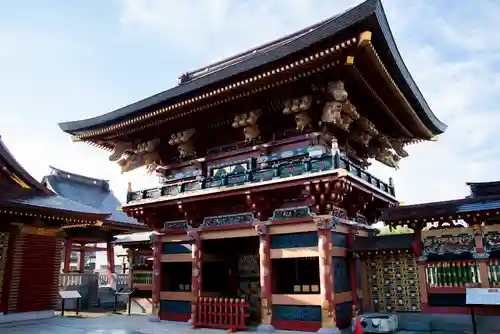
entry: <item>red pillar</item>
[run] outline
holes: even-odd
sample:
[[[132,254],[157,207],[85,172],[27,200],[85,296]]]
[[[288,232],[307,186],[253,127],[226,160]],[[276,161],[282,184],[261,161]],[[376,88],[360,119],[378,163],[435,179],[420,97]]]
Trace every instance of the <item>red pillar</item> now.
[[[357,274],[357,258],[351,253],[348,258],[349,264],[349,272],[350,284],[352,296],[352,301],[353,307],[356,307],[356,309],[359,309],[358,283]],[[354,240],[355,234],[358,232],[354,229],[350,229],[348,236],[347,245],[348,249],[352,248]]]
[[[79,263],[79,272],[82,273],[84,272],[85,266],[85,251],[81,250],[80,252]],[[82,244],[81,247],[82,247],[86,246]]]
[[[162,239],[162,235],[154,234],[152,235],[153,251],[153,276],[152,289],[153,311],[153,317],[160,317],[160,301],[161,287],[162,275],[161,271]]]
[[[332,238],[331,234],[332,222],[332,217],[316,217],[315,222],[318,229],[318,245],[319,261],[320,279],[322,318],[322,332],[335,333],[340,333],[337,327],[336,321],[335,302],[334,283],[333,278],[332,257]]]
[[[189,237],[192,241],[192,292],[194,296],[195,300],[191,307],[191,319],[187,322],[191,326],[195,326],[196,322],[196,316],[198,311],[196,306],[196,302],[201,296],[202,277],[201,273],[202,267],[202,245],[200,236],[197,231],[189,231],[188,234]]]
[[[107,242],[107,253],[108,273],[108,284],[112,286],[113,277],[114,272],[115,274],[115,256],[113,244],[110,243],[112,242]]]
[[[64,265],[63,272],[65,273],[69,273],[70,271],[71,250],[72,248],[72,240],[70,239],[66,239],[64,243]]]

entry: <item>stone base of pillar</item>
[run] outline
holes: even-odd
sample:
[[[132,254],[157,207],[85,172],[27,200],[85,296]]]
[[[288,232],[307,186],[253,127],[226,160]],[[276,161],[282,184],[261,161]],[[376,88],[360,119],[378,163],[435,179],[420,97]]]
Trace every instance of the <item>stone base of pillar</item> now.
[[[191,319],[190,319],[186,322],[187,326],[192,327],[195,325],[193,320]]]
[[[150,316],[149,318],[148,316],[148,321],[151,322],[160,322],[160,320],[159,316]]]
[[[318,329],[317,333],[328,334],[341,334],[341,331],[337,328],[323,328],[325,327]]]
[[[275,328],[271,325],[265,324],[260,324],[257,328],[257,333],[273,333],[275,332]]]

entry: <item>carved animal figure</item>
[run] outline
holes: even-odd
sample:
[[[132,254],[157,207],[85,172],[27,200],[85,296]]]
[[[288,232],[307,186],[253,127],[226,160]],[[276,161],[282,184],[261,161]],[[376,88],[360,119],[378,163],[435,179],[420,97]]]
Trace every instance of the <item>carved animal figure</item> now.
[[[126,151],[131,150],[132,150],[133,146],[133,144],[128,142],[117,142],[112,153],[109,157],[110,162],[111,161],[118,161]]]
[[[311,106],[313,100],[312,97],[313,96],[307,95],[305,96],[304,96],[300,99],[298,109],[299,107],[299,111],[303,111],[308,110]]]
[[[283,114],[287,115],[292,114],[292,110],[293,102],[292,100],[288,100],[284,102]]]
[[[392,147],[398,155],[404,158],[404,157],[408,157],[409,154],[408,153],[404,148],[404,144],[401,140],[397,139],[391,141],[391,145]]]
[[[188,142],[180,143],[177,148],[178,149],[180,158],[184,158],[191,157],[195,155],[194,152],[195,154],[194,144],[190,141],[186,141]]]
[[[383,149],[376,157],[376,160],[390,167],[397,169],[399,169],[399,164],[400,157],[396,154],[387,149]]]
[[[260,131],[257,125],[248,125],[250,126],[246,126],[243,130],[245,137],[245,142],[249,142],[253,140],[258,138],[260,135]]]
[[[331,102],[326,102],[322,113],[321,121],[324,123],[334,124],[335,125],[340,124],[342,118],[341,115],[343,105],[341,102],[335,101],[329,101]]]
[[[303,131],[306,128],[311,126],[311,119],[307,112],[302,112],[295,115],[295,121],[297,125],[296,129],[299,131]]]
[[[328,83],[327,88],[328,93],[332,96],[334,100],[340,102],[344,102],[346,101],[348,97],[348,93],[345,89],[344,82],[340,80],[339,80]]]

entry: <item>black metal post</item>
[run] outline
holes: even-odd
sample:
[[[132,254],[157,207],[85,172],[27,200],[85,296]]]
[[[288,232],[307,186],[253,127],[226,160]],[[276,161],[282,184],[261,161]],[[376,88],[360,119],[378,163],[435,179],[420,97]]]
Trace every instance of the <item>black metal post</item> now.
[[[79,315],[80,298],[77,298],[76,301],[76,315]]]
[[[61,316],[64,316],[65,306],[65,300],[66,299],[62,298],[61,309]]]
[[[470,309],[471,311],[471,317],[473,329],[473,333],[476,334],[477,334],[477,329],[476,318],[475,313],[474,306],[471,305]]]
[[[131,297],[132,293],[131,292],[128,296],[128,314],[130,317],[131,313]]]

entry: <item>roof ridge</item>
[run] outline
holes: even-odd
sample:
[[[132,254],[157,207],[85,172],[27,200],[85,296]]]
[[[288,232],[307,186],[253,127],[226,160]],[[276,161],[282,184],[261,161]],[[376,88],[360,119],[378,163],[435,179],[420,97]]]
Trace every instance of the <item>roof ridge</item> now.
[[[184,79],[188,81],[194,80],[204,75],[218,71],[224,68],[235,64],[253,54],[268,51],[274,48],[288,43],[328,23],[340,16],[352,10],[362,3],[352,6],[345,10],[316,23],[276,39],[267,42],[239,53],[194,70],[183,73],[180,77],[188,76]],[[181,78],[181,84],[184,83]]]
[[[61,176],[57,174],[65,174],[71,176],[68,178],[74,177],[84,179],[82,180],[101,182],[107,184],[109,187],[109,180],[95,178],[67,171],[51,166],[48,167],[51,169],[51,175],[59,176]],[[55,172],[54,175],[52,172]]]

